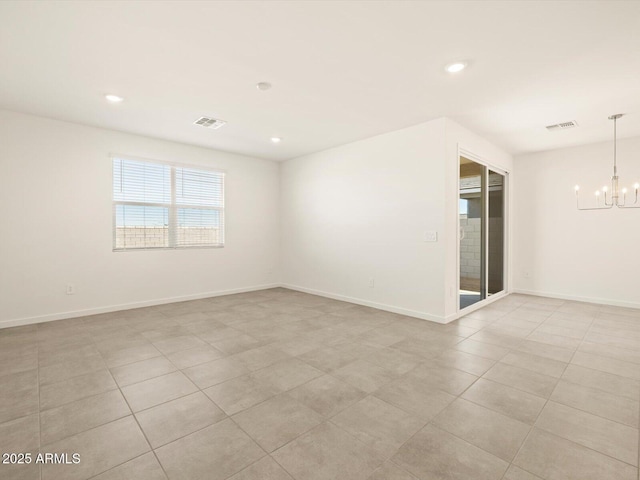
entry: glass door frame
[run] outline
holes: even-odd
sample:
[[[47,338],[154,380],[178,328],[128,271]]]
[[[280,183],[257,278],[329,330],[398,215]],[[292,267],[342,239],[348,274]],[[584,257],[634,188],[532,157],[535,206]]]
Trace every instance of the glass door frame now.
[[[456,207],[458,204],[460,193],[460,158],[464,157],[485,167],[481,184],[488,186],[489,170],[504,176],[503,219],[503,289],[495,294],[487,295],[483,299],[464,308],[460,308],[460,283],[461,267],[460,263],[461,243],[461,234],[459,209],[456,208],[457,243],[456,248],[456,317],[459,317],[461,313],[465,315],[485,306],[507,295],[510,287],[509,275],[510,257],[509,241],[510,223],[510,172],[489,162],[485,159],[458,145],[456,173]],[[489,255],[485,254],[483,260],[481,285],[488,286]],[[488,224],[489,212],[488,189],[485,197],[483,193],[483,205],[484,223]],[[483,248],[488,250],[489,240],[489,228],[486,224],[483,228]]]

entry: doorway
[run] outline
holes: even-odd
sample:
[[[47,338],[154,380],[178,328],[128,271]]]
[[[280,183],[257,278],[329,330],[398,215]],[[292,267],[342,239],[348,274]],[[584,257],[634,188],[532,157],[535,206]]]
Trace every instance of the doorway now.
[[[493,295],[505,291],[505,239],[506,173],[497,171],[462,154],[459,158],[459,275],[459,309],[463,309],[479,303]]]

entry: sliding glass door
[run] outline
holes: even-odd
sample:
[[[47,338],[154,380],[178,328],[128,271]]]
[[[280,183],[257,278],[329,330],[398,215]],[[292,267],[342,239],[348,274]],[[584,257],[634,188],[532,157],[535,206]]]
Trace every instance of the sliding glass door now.
[[[460,273],[459,304],[461,310],[504,290],[505,262],[505,175],[490,169],[486,166],[461,155],[459,169],[459,224],[460,232],[459,259]]]

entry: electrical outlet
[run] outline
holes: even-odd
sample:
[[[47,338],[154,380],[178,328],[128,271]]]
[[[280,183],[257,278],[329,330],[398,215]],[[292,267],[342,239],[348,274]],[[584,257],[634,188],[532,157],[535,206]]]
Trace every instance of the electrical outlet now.
[[[375,279],[371,278],[369,281],[369,286],[370,288],[374,288],[375,286]]]
[[[66,288],[66,294],[69,295],[74,295],[75,293],[75,286],[72,284],[68,284]]]

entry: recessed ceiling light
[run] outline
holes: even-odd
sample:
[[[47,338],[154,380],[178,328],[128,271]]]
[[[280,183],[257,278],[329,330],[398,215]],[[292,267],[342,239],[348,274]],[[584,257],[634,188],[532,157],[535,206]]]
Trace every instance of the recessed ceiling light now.
[[[465,69],[468,63],[464,62],[455,62],[449,64],[445,66],[445,70],[449,73],[457,73]]]
[[[271,137],[271,141],[276,144],[281,142],[283,140],[279,137]]]
[[[111,94],[104,95],[106,100],[112,103],[119,103],[123,101],[124,100],[123,97]]]
[[[256,87],[257,89],[262,91],[269,90],[272,86],[270,83],[266,82],[260,82],[256,84]]]

